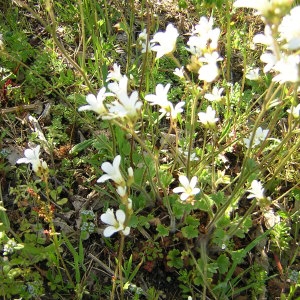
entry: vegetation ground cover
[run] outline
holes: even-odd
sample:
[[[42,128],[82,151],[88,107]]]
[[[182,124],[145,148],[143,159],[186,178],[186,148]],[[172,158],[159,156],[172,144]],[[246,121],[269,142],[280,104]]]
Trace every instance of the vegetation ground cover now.
[[[296,299],[300,298],[299,231],[299,143],[300,28],[299,24],[300,10],[297,1],[284,0],[246,1],[171,1],[15,0],[0,4],[1,15],[0,28],[0,127],[0,294],[3,299]]]

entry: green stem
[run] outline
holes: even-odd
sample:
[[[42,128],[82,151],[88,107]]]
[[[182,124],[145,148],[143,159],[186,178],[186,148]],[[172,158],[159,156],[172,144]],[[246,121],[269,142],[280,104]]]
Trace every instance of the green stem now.
[[[85,24],[84,22],[85,18],[83,10],[82,1],[80,0],[78,0],[80,13],[81,32],[82,47],[81,64],[81,69],[85,70],[84,69],[85,64],[86,50],[86,41],[85,28]]]
[[[75,285],[71,276],[60,253],[59,246],[59,242],[57,236],[57,235],[53,221],[52,217],[49,224],[51,229],[53,240],[53,242],[55,247],[56,253],[65,271],[69,281],[74,288],[75,286]],[[50,195],[50,191],[48,181],[48,177],[46,174],[44,177],[44,182],[46,186],[46,194],[49,206],[51,204]],[[58,269],[59,271],[59,268]]]

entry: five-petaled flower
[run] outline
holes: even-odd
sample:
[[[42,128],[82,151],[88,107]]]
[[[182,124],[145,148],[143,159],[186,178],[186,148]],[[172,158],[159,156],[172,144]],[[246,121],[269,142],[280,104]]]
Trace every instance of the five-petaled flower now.
[[[103,102],[107,96],[113,96],[113,94],[111,93],[106,93],[106,88],[104,87],[102,88],[101,88],[97,95],[97,97],[93,94],[89,94],[87,95],[86,100],[89,104],[84,106],[81,106],[78,110],[78,111],[82,111],[89,110],[93,111],[100,115],[104,114],[107,111],[105,106]]]
[[[121,70],[120,69],[121,67],[117,64],[115,64],[117,63],[113,64],[113,69],[109,71],[109,73],[107,77],[106,81],[110,81],[111,80],[119,82],[122,78]]]
[[[288,43],[284,46],[289,50],[296,50],[300,48],[300,24],[299,20],[300,10],[300,6],[296,6],[298,7],[295,7],[291,10],[289,15],[285,16],[282,21],[278,28],[278,30],[280,33],[281,39],[283,39]]]
[[[204,126],[209,127],[214,127],[215,125],[215,124],[219,119],[215,117],[216,111],[211,108],[213,107],[209,106],[208,105],[206,112],[199,112],[198,114],[199,122],[203,124]]]
[[[256,198],[257,200],[261,200],[265,198],[264,193],[264,188],[262,186],[261,182],[257,181],[258,180],[253,180],[251,184],[251,189],[247,190],[250,194],[246,197],[249,199]]]
[[[173,24],[169,24],[167,27],[165,32],[158,32],[154,35],[152,40],[149,42],[155,46],[151,46],[151,50],[157,52],[156,59],[160,58],[166,54],[168,54],[174,52],[176,48],[176,42],[177,38],[179,35],[178,31],[174,26]]]
[[[161,107],[159,111],[164,114],[171,117],[174,121],[177,117],[177,115],[183,111],[182,107],[186,104],[182,101],[178,103],[174,107],[173,103],[168,100],[167,97],[168,92],[170,88],[170,84],[168,84],[164,87],[161,83],[156,86],[156,94],[150,94],[145,96],[145,100],[151,103],[149,104],[152,105],[157,105]]]
[[[114,210],[112,209],[107,209],[106,213],[102,214],[100,218],[101,218],[101,221],[109,225],[104,229],[103,234],[105,237],[109,237],[115,233],[119,231],[121,231],[124,235],[128,235],[130,232],[130,227],[124,225],[126,219],[126,215],[124,211],[120,209],[116,211],[116,214],[114,214]]]
[[[219,56],[218,52],[214,51],[213,53],[205,53],[204,56],[199,58],[199,62],[206,63],[202,65],[198,71],[199,77],[198,75],[199,80],[203,80],[207,82],[213,82],[217,77],[219,73],[219,69],[217,63],[219,61],[223,59]]]
[[[116,184],[121,186],[125,186],[125,181],[121,173],[120,168],[121,156],[119,155],[117,155],[114,159],[112,164],[108,162],[104,162],[101,166],[101,168],[106,174],[102,175],[97,181],[98,183],[102,183],[109,179],[113,180]]]
[[[225,88],[220,88],[220,90],[217,86],[213,87],[213,89],[211,93],[206,93],[203,97],[209,101],[214,102],[221,102],[223,98],[222,94],[224,89]]]
[[[285,57],[283,57],[274,65],[273,70],[275,70],[279,72],[272,80],[276,82],[278,82],[282,84],[286,82],[291,82],[296,83],[300,82],[300,74],[299,70],[300,64],[300,55],[298,55],[292,54]]]
[[[40,154],[40,145],[39,145],[32,149],[26,149],[24,152],[24,156],[26,157],[18,159],[16,163],[20,164],[22,163],[26,163],[26,164],[30,163],[32,166],[32,170],[38,175],[40,175],[43,170],[47,170],[48,168],[47,163],[39,158]]]
[[[114,94],[118,99],[107,105],[108,110],[108,114],[102,117],[103,119],[126,118],[130,121],[135,121],[137,117],[142,106],[142,102],[138,98],[138,91],[133,91],[129,97],[127,90],[128,83],[128,79],[125,74],[118,82],[109,83],[108,87]]]
[[[200,191],[200,189],[195,187],[197,183],[197,177],[195,176],[189,181],[187,177],[183,175],[179,175],[179,180],[182,186],[174,188],[173,191],[175,193],[181,193],[180,198],[183,201],[191,202],[193,205],[193,200],[195,195],[197,195]],[[191,199],[192,199],[192,201],[188,201]]]
[[[269,130],[267,129],[264,130],[260,127],[259,126],[255,132],[252,143],[252,147],[258,146],[261,142],[265,140],[269,132]],[[246,147],[249,149],[252,138],[253,133],[252,132],[249,138],[244,138],[243,140]]]

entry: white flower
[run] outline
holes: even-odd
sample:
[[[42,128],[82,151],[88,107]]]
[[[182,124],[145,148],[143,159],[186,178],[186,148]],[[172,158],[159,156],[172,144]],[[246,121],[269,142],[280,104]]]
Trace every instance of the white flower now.
[[[152,105],[157,105],[161,107],[159,111],[164,114],[171,117],[174,121],[177,117],[177,115],[183,111],[182,107],[186,104],[185,103],[181,101],[174,106],[172,102],[170,102],[167,98],[167,94],[169,90],[170,86],[170,84],[168,84],[164,87],[161,83],[156,86],[156,94],[150,94],[145,96],[145,100],[151,103],[149,104]]]
[[[195,187],[197,183],[197,178],[196,176],[192,177],[191,181],[189,181],[187,177],[183,175],[180,175],[179,178],[180,184],[181,182],[182,187],[177,187],[173,189],[173,192],[176,193],[181,193],[180,198],[182,201],[186,201],[188,198],[192,197],[200,192],[200,189]]]
[[[127,76],[123,75],[119,82],[114,82],[109,84],[108,87],[115,95],[118,99],[107,105],[108,110],[108,114],[102,117],[104,119],[123,118],[127,118],[131,120],[135,120],[139,113],[142,106],[142,102],[138,98],[138,91],[133,91],[129,98],[127,92],[127,88],[128,80]]]
[[[216,62],[222,60],[217,52],[210,53],[212,54],[206,53],[205,52],[204,57],[199,58],[199,61],[207,63],[208,64],[201,66],[198,72],[199,76],[198,75],[199,80],[203,80],[207,82],[211,82],[215,80],[217,77],[219,73],[219,70]]]
[[[118,82],[122,79],[122,75],[120,70],[120,66],[119,65],[115,63],[113,66],[113,70],[110,70],[106,80],[107,81],[113,80]]]
[[[218,41],[220,33],[220,29],[218,28],[213,29],[213,18],[207,19],[208,18],[202,16],[200,19],[199,24],[196,25],[195,28],[192,33],[197,35],[203,39],[203,42],[205,39],[205,47],[201,48],[203,49],[210,48],[208,49],[213,50],[217,49],[218,45]]]
[[[263,211],[264,221],[266,228],[269,229],[273,227],[280,222],[280,216],[277,215],[272,208],[267,209],[269,210]]]
[[[290,50],[295,50],[300,48],[300,24],[299,20],[300,16],[300,6],[298,6],[293,8],[290,12],[290,14],[285,16],[282,21],[278,28],[278,30],[280,33],[282,39],[286,40],[287,44],[284,47]]]
[[[39,158],[40,154],[40,145],[39,145],[32,149],[26,149],[24,152],[24,158],[21,158],[16,161],[17,164],[26,163],[26,164],[30,163],[32,165],[32,169],[35,173],[39,174],[41,170],[47,170],[48,168],[47,163],[43,161]]]
[[[272,7],[271,5],[271,1],[269,0],[253,0],[249,1],[245,0],[238,0],[234,2],[233,6],[236,7],[242,7],[255,9],[261,11],[268,10]]]
[[[116,217],[115,217],[113,209],[107,209],[106,213],[102,214],[100,218],[101,218],[101,221],[111,226],[109,226],[105,228],[103,234],[105,237],[109,237],[115,233],[119,231],[122,231],[124,235],[128,235],[130,232],[130,227],[125,227],[124,225],[125,219],[126,221],[126,216],[124,211],[120,209],[116,211]]]
[[[233,6],[238,7],[242,7],[256,9],[260,15],[264,16],[267,19],[269,19],[274,22],[278,22],[278,17],[281,17],[293,2],[292,0],[242,0],[238,0],[233,3]],[[277,18],[273,17],[277,16]]]
[[[186,103],[182,101],[178,103],[174,107],[172,103],[170,101],[170,112],[171,113],[167,112],[167,116],[170,115],[173,120],[177,119],[178,114],[182,113],[183,112],[183,108],[182,108],[185,104]]]
[[[193,54],[199,57],[205,52],[210,51],[210,52],[216,49],[217,49],[219,36],[220,34],[220,29],[218,28],[213,29],[213,18],[210,18],[209,20],[205,17],[201,17],[199,22],[195,27],[192,32],[192,36],[188,39],[187,45],[189,46],[188,50]]]
[[[257,200],[261,200],[265,198],[264,193],[264,188],[262,186],[261,182],[257,181],[258,180],[253,180],[251,184],[251,189],[247,190],[247,192],[251,193],[247,196],[247,200],[248,199],[256,198]]]
[[[161,84],[157,84],[156,89],[156,94],[150,94],[145,96],[145,100],[151,103],[149,104],[152,105],[158,105],[161,107],[166,109],[167,108],[170,106],[170,101],[168,101],[167,96],[168,92],[170,88],[170,84],[167,84],[165,87]]]
[[[275,70],[279,72],[279,74],[275,76],[272,80],[280,83],[291,82],[295,83],[300,81],[299,67],[300,65],[300,55],[289,55],[289,56],[281,58],[275,65],[272,70]]]
[[[259,68],[252,68],[250,69],[249,69],[245,76],[247,79],[252,80],[258,80],[260,76],[259,75]]]
[[[105,116],[103,116],[103,119],[123,118],[127,118],[131,120],[135,120],[138,115],[142,106],[142,102],[138,100],[138,93],[139,92],[135,91],[128,97],[127,95],[123,95],[121,99],[120,97],[118,102],[117,100],[109,104],[107,104],[108,111],[109,113]]]
[[[178,31],[174,26],[173,24],[169,24],[167,27],[165,32],[157,32],[153,37],[153,38],[150,42],[155,45],[152,47],[152,51],[153,51],[157,52],[156,59],[160,58],[166,54],[168,54],[174,52],[176,48],[176,42],[177,38],[179,35]]]
[[[273,50],[274,39],[272,35],[272,31],[270,26],[268,25],[266,25],[264,29],[264,33],[260,33],[255,35],[253,38],[253,43],[256,44],[262,44],[267,46],[267,49],[272,50]]]
[[[299,103],[296,107],[292,107],[286,111],[289,113],[292,114],[295,119],[296,119],[300,117],[300,105]]]
[[[104,87],[100,89],[96,98],[96,96],[92,94],[88,94],[86,98],[86,100],[89,104],[90,105],[86,105],[79,108],[78,111],[92,110],[93,111],[100,115],[106,113],[106,109],[103,103],[103,102],[107,96],[113,96],[113,94],[111,93],[106,93],[106,88]]]
[[[109,179],[113,180],[116,184],[121,186],[125,186],[125,182],[123,177],[120,171],[120,167],[121,157],[120,155],[117,155],[114,159],[112,164],[108,162],[104,162],[101,166],[101,168],[106,174],[102,175],[97,181],[98,183],[102,183]]]
[[[265,73],[269,72],[274,66],[278,60],[274,54],[270,52],[265,52],[267,53],[263,53],[260,57],[260,60],[265,63],[266,63],[266,65],[263,70],[264,70]]]
[[[125,75],[123,75],[118,82],[109,83],[108,86],[109,90],[115,94],[118,99],[122,98],[126,96],[128,96],[127,88],[128,86],[128,77]]]
[[[222,93],[224,89],[225,88],[220,88],[220,90],[217,86],[213,87],[212,93],[206,93],[203,97],[209,101],[214,102],[220,102],[222,99],[223,98]]]
[[[215,117],[216,111],[211,108],[213,107],[209,106],[208,105],[206,112],[199,112],[198,114],[199,122],[205,125],[206,126],[211,127],[209,126],[214,126],[215,124],[218,120],[219,119]]]
[[[252,1],[246,0],[238,0],[232,4],[235,7],[242,7],[255,9],[259,12],[258,13],[264,16],[268,14],[268,12],[272,11],[272,0],[250,0]]]
[[[252,144],[252,147],[254,147],[258,145],[265,140],[269,132],[269,130],[268,129],[264,130],[260,127],[258,127],[255,133]],[[252,132],[249,138],[244,138],[243,140],[246,147],[249,148],[253,133]]]
[[[175,75],[179,77],[180,78],[184,78],[183,67],[179,68],[181,69],[177,68],[175,69],[173,73]]]
[[[207,46],[207,41],[205,37],[204,38],[199,36],[191,36],[186,44],[190,47],[186,49],[192,54],[198,57],[200,57],[203,53]]]

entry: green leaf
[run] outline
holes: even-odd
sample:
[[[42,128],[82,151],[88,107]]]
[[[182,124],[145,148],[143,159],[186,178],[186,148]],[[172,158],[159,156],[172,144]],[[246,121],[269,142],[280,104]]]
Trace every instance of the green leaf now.
[[[189,239],[193,238],[198,237],[199,233],[198,230],[199,229],[194,227],[194,226],[189,225],[184,227],[183,226],[182,230],[181,230],[184,237]]]
[[[174,180],[172,174],[167,170],[159,170],[159,177],[162,184],[164,188],[170,187],[169,186],[172,182]]]
[[[67,198],[63,198],[55,203],[57,203],[57,204],[61,206],[67,203],[68,203],[68,199]]]
[[[222,204],[225,203],[226,199],[224,193],[225,192],[219,191],[214,194],[210,195],[211,198],[215,203],[218,207]]]
[[[136,228],[138,225],[139,221],[137,216],[135,215],[131,215],[128,226],[134,228]]]
[[[119,151],[121,156],[124,157],[125,157],[129,156],[131,149],[130,143],[126,137],[125,131],[118,127],[116,127],[115,130],[116,139],[118,146]]]
[[[255,160],[249,158],[249,159],[246,160],[245,168],[248,174],[252,174],[251,175],[248,179],[250,181],[256,178],[257,178],[257,174],[256,174],[258,170],[258,166],[256,162],[255,161]]]
[[[69,152],[70,154],[74,154],[75,155],[84,150],[92,145],[95,140],[96,139],[89,139],[87,140],[86,140],[74,146]]]
[[[6,209],[2,206],[0,206],[1,210],[0,208],[0,231],[5,231],[9,230],[10,226],[10,222],[5,210]]]
[[[173,211],[173,212],[176,218],[178,219],[182,218],[183,214],[184,216],[185,210],[185,205],[179,202],[175,202],[173,206],[172,205]]]
[[[167,256],[168,261],[167,264],[170,267],[174,267],[178,269],[181,269],[183,266],[183,262],[180,255],[181,254],[179,250],[177,249],[172,249],[174,250],[170,250]]]
[[[211,211],[211,207],[212,207],[214,203],[212,199],[208,196],[203,194],[202,198],[198,201],[195,204],[198,209],[208,212]]]
[[[192,217],[194,216],[189,215],[185,218],[187,219],[185,220],[187,225],[192,225],[193,227],[197,227],[201,224],[200,223],[199,219]]]
[[[156,229],[161,237],[164,237],[169,235],[169,229],[163,225],[162,224],[158,224]]]
[[[224,274],[228,272],[229,265],[230,263],[229,258],[224,254],[222,254],[218,257],[217,262],[220,274]]]

